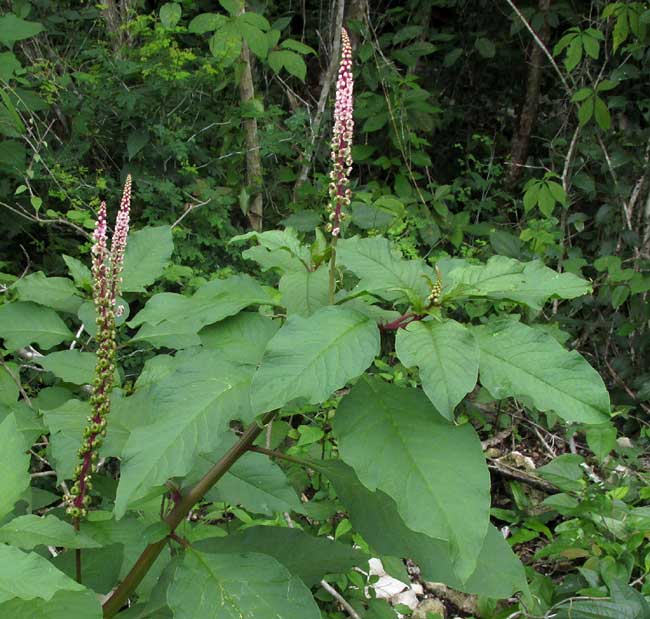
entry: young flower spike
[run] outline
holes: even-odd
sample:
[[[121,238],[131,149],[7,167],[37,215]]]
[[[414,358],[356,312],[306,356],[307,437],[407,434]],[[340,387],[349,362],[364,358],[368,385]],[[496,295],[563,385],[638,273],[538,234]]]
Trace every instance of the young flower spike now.
[[[121,287],[121,276],[129,226],[131,178],[128,175],[109,251],[107,245],[107,222],[105,201],[100,205],[93,237],[94,241],[92,252],[93,298],[96,311],[97,335],[97,360],[90,401],[91,415],[87,418],[88,423],[83,433],[83,441],[78,453],[80,463],[75,467],[73,482],[70,492],[66,497],[67,512],[74,520],[77,526],[81,518],[86,516],[90,498],[89,492],[92,488],[92,476],[95,471],[99,448],[106,433],[106,417],[109,412],[115,365],[116,346],[115,337],[115,303]]]
[[[353,116],[353,86],[352,63],[352,50],[349,36],[346,30],[342,28],[341,35],[341,57],[336,89],[334,116],[334,124],[331,148],[332,167],[330,173],[329,192],[330,196],[328,229],[330,229],[334,238],[340,235],[341,220],[345,215],[345,209],[350,205],[351,191],[348,186],[352,163],[351,149],[354,125]]]

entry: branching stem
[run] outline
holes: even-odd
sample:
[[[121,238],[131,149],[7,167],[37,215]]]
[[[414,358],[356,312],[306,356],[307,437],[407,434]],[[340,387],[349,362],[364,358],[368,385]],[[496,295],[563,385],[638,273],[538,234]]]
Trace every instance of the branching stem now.
[[[271,411],[264,416],[260,423],[254,422],[246,429],[237,442],[226,453],[181,499],[163,520],[173,532],[176,528],[187,516],[193,507],[223,476],[241,456],[245,454],[266,425],[275,415],[277,411]],[[167,542],[167,537],[148,545],[141,554],[131,570],[103,605],[103,617],[108,619],[116,615],[139,584],[157,559]]]

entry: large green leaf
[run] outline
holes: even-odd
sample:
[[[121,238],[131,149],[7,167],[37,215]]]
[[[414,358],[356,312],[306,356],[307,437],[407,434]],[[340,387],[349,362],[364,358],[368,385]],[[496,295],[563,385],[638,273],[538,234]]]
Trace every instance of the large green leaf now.
[[[49,349],[64,341],[73,339],[73,334],[54,310],[29,302],[13,302],[0,306],[0,337],[4,338],[4,346],[12,351],[31,344],[36,344],[44,349]]]
[[[260,366],[254,376],[251,388],[252,406],[255,413],[260,413],[278,408],[295,399],[301,398],[311,403],[319,403],[331,396],[333,392],[361,374],[372,362],[379,351],[379,334],[376,324],[360,313],[346,308],[330,306],[323,308],[308,318],[297,316],[290,317],[285,324],[269,342]]]
[[[13,599],[4,603],[0,603],[0,616],[15,619],[70,619],[74,618],[93,619],[102,619],[102,610],[99,600],[94,592],[87,589],[81,591],[59,591],[50,600],[34,599],[27,600]],[[34,574],[33,579],[38,582],[39,575]]]
[[[418,366],[423,389],[438,411],[448,419],[453,419],[454,408],[474,387],[477,381],[479,361],[479,350],[472,333],[464,326],[453,320],[446,320],[442,322],[432,321],[416,321],[397,331],[395,347],[398,358],[407,367]]]
[[[243,506],[251,512],[272,516],[275,512],[301,511],[302,504],[281,468],[264,455],[250,452],[241,457],[206,495],[207,500]],[[198,463],[188,480],[189,484],[197,480],[213,466],[219,459],[236,441],[235,434],[229,433],[224,436],[218,447],[208,454],[202,454]]]
[[[124,263],[122,291],[127,292],[141,292],[160,277],[172,254],[174,247],[171,226],[159,226],[157,227],[147,227],[129,234]]]
[[[35,553],[26,553],[15,547],[0,544],[0,603],[17,598],[24,600],[50,600],[57,592],[62,591],[82,592],[85,588],[58,570],[44,558]]]
[[[275,267],[284,272],[308,270],[311,260],[311,255],[308,247],[302,244],[293,228],[289,227],[283,230],[272,230],[260,233],[256,232],[251,232],[231,238],[230,243],[238,243],[253,239],[258,241],[259,245],[241,253],[244,257],[258,262],[264,270]]]
[[[333,429],[338,439],[341,458],[354,468],[361,482],[371,490],[379,489],[393,498],[406,525],[411,529],[449,542],[457,572],[463,580],[474,571],[479,553],[483,545],[489,522],[490,494],[490,479],[479,439],[470,424],[456,426],[443,419],[420,390],[398,387],[378,379],[366,379],[358,382],[342,400],[335,415]]]
[[[64,381],[80,385],[86,384],[92,382],[96,363],[96,353],[84,352],[74,349],[69,350],[54,352],[47,355],[36,360],[39,365],[51,372]]]
[[[0,528],[0,541],[29,550],[39,545],[58,546],[70,548],[97,548],[99,544],[80,531],[75,531],[72,525],[59,519],[51,513],[41,518],[33,513],[15,518]]]
[[[353,525],[374,550],[384,555],[411,559],[417,563],[425,580],[444,583],[463,592],[504,599],[517,591],[528,591],[524,568],[500,533],[490,525],[474,571],[464,582],[456,575],[448,543],[413,531],[406,526],[399,514],[396,503],[387,495],[379,490],[372,492],[359,481],[353,469],[340,461],[310,461],[310,465],[325,475],[330,481],[349,515]]]
[[[248,422],[252,420],[249,391],[252,369],[248,366],[238,366],[221,360],[218,353],[211,351],[203,351],[176,369],[166,380],[153,386],[150,392],[151,407],[155,412],[154,422],[149,425],[137,427],[131,434],[124,448],[121,475],[114,509],[118,518],[123,516],[130,502],[144,496],[151,488],[163,484],[169,477],[185,475],[191,470],[196,454],[210,452],[217,447],[230,420],[239,419]]]
[[[20,279],[14,286],[19,301],[30,301],[63,312],[76,313],[83,302],[74,284],[71,280],[61,277],[47,277],[41,272],[37,272]]]
[[[241,312],[236,315],[202,329],[199,334],[203,347],[218,351],[223,359],[231,362],[256,365],[261,361],[267,344],[280,327],[280,322],[255,312]]]
[[[173,582],[168,591],[168,603],[174,614],[174,619],[271,619],[321,619],[321,614],[309,591],[299,578],[290,574],[283,566],[270,556],[252,553],[246,554],[208,554],[191,551],[186,553],[182,564],[175,570]]]
[[[542,305],[550,298],[572,299],[589,293],[591,289],[589,282],[571,273],[559,273],[543,265],[540,261],[524,262],[503,256],[492,256],[485,265],[465,265],[453,268],[445,278],[445,282],[449,281],[451,287],[458,286],[455,292],[458,296],[489,297],[493,299],[507,299],[525,304],[535,309],[541,309]]]
[[[279,289],[282,296],[281,300],[289,315],[297,314],[301,316],[308,316],[328,304],[329,292],[329,269],[324,265],[315,271],[301,270],[287,273],[280,278]]]
[[[13,363],[8,363],[3,367],[0,366],[0,405],[12,405],[18,400],[20,393],[19,386],[16,381],[19,380],[20,371],[17,365]]]
[[[200,344],[200,339],[197,333],[205,326],[219,321],[240,311],[246,307],[257,304],[274,304],[275,300],[269,291],[248,275],[238,275],[222,280],[214,280],[202,286],[190,297],[172,293],[161,293],[153,296],[139,313],[129,322],[130,326],[144,325],[133,340],[144,340],[159,346],[180,347],[179,343],[188,346]]]
[[[601,377],[577,351],[567,351],[548,333],[511,320],[503,320],[472,328],[480,348],[480,381],[495,398],[518,397],[528,397],[539,411],[556,411],[564,420],[586,423],[604,423],[609,416],[610,408],[609,396]]]
[[[0,470],[2,474],[0,478],[0,518],[4,517],[13,510],[15,504],[29,486],[31,480],[29,472],[30,457],[26,438],[19,429],[14,412],[5,417],[0,424]]]
[[[39,34],[43,29],[42,23],[36,22],[28,21],[18,17],[12,13],[6,12],[0,19],[0,42],[11,49],[16,41],[27,39]]]
[[[298,529],[264,526],[256,526],[224,537],[207,539],[193,544],[199,550],[212,553],[241,553],[258,552],[271,556],[287,568],[289,572],[299,577],[309,587],[316,586],[326,574],[343,573],[355,566],[364,566],[369,557],[363,553],[343,544],[332,541],[325,537],[316,537]]]
[[[365,238],[353,237],[340,240],[337,247],[338,262],[351,271],[360,279],[355,291],[367,291],[390,301],[411,303],[414,298],[424,300],[430,292],[430,281],[435,279],[434,271],[420,260],[405,260],[397,249],[393,248],[387,239],[380,237]]]
[[[112,544],[101,548],[85,549],[82,553],[83,584],[98,593],[105,595],[111,592],[115,585],[120,579],[120,569],[124,561],[124,546],[117,544]],[[57,568],[73,579],[76,575],[76,554],[74,550],[68,550],[59,554],[51,561]],[[87,523],[83,523],[82,528],[88,528]]]

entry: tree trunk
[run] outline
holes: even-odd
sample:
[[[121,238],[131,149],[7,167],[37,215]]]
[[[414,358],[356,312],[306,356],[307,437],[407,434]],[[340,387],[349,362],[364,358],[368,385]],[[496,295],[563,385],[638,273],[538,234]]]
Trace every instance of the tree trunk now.
[[[246,179],[250,198],[247,215],[251,228],[256,231],[261,231],[263,227],[263,197],[262,193],[263,177],[263,172],[260,151],[257,122],[255,118],[245,118],[243,122],[246,146]],[[243,65],[239,84],[240,100],[243,107],[255,97],[252,73],[250,51],[244,40],[242,44],[241,61]],[[239,14],[243,14],[245,10],[245,2],[242,1]]]
[[[536,122],[539,104],[542,72],[544,53],[539,45],[532,43],[532,49],[527,82],[526,97],[519,118],[519,127],[513,138],[511,149],[511,166],[507,178],[508,185],[513,186],[520,178],[522,171],[528,157],[530,137]],[[546,17],[550,6],[550,0],[539,0],[539,9],[544,15],[544,26],[538,35],[543,44],[547,45],[550,35],[550,28]]]
[[[124,26],[128,20],[128,15],[131,8],[131,0],[106,0],[103,12],[107,30],[113,43],[113,48],[117,55],[123,47],[131,45],[131,38]]]

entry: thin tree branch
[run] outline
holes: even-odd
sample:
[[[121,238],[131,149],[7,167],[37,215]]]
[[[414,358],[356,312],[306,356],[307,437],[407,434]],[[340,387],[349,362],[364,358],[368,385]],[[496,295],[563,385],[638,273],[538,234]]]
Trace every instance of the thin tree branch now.
[[[353,608],[342,596],[336,589],[324,580],[320,580],[320,584],[327,592],[331,594],[353,619],[361,619],[360,615]]]

